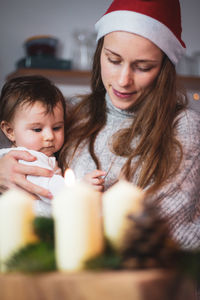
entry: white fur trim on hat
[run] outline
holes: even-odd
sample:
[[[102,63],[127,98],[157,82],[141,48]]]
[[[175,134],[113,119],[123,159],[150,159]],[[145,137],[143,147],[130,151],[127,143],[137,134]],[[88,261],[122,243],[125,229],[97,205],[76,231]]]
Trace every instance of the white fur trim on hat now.
[[[95,24],[95,28],[97,32],[97,40],[109,33],[115,31],[125,31],[137,34],[146,38],[153,42],[156,45],[167,55],[172,62],[176,65],[181,57],[184,53],[185,49],[176,37],[169,28],[162,23],[153,18],[143,14],[131,11],[123,10],[117,10],[109,13],[105,15]]]

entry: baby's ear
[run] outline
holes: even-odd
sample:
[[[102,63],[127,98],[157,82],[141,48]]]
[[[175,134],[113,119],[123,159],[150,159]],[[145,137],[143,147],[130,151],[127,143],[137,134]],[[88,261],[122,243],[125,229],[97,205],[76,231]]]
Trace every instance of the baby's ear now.
[[[9,140],[14,143],[15,141],[14,131],[12,125],[8,122],[6,121],[2,121],[0,125],[1,127],[1,129],[5,135],[6,135]]]

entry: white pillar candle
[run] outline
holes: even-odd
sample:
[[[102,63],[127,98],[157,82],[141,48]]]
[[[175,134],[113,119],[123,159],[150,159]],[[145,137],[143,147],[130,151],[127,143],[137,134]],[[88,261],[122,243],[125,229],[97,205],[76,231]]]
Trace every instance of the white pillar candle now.
[[[0,198],[0,251],[1,271],[6,271],[6,267],[5,263],[10,256],[16,251],[27,244],[36,240],[37,238],[33,232],[33,228],[32,223],[34,218],[33,205],[34,201],[32,197],[27,193],[17,189],[13,189],[4,193]]]
[[[96,191],[90,186],[84,183],[79,182],[74,184],[73,186],[66,186],[52,201],[52,210],[55,221],[56,256],[57,266],[59,270],[66,271],[74,271],[81,270],[84,265],[84,261],[103,252],[103,233],[101,211],[101,198],[100,193]]]
[[[128,224],[129,224],[127,216],[130,214],[137,214],[141,212],[143,208],[143,200],[145,194],[143,190],[128,182],[122,180],[117,183],[105,192],[102,199],[103,209],[104,231],[105,236],[107,239],[115,249],[119,249],[122,244],[123,237],[128,229]]]

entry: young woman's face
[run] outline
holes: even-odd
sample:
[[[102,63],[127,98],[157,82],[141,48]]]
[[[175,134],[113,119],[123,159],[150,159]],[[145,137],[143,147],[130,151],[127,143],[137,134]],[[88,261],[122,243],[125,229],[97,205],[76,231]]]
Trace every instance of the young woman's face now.
[[[158,47],[149,40],[138,35],[122,31],[116,31],[105,36],[101,55],[101,72],[102,80],[106,90],[108,93],[112,102],[117,108],[124,109],[130,109],[140,95],[142,91],[151,85],[158,75],[161,68],[163,53]]]
[[[52,156],[56,152],[62,147],[64,140],[64,114],[62,105],[59,102],[54,108],[53,112],[46,113],[46,107],[42,103],[38,101],[32,106],[28,105],[24,105],[18,109],[11,123],[13,132],[13,142],[15,142],[15,145],[42,152],[48,156]]]

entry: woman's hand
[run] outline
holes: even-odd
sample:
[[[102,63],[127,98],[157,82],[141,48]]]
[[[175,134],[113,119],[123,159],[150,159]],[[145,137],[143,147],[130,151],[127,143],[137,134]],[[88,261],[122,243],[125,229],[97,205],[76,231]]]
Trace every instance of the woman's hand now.
[[[35,166],[30,166],[23,164],[21,164],[17,161],[21,159],[27,161],[34,161],[37,159],[32,155],[25,151],[18,151],[12,150],[7,154],[0,159],[0,192],[4,192],[5,190],[16,186],[21,188],[32,194],[38,194],[48,198],[52,198],[51,193],[47,190],[32,183],[26,179],[26,175],[42,176],[46,177],[50,177],[54,174],[51,170],[45,169]]]
[[[86,174],[83,179],[86,182],[90,184],[98,191],[102,192],[104,188],[104,177],[106,174],[107,173],[101,170],[95,170],[90,173]]]

